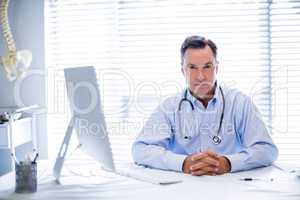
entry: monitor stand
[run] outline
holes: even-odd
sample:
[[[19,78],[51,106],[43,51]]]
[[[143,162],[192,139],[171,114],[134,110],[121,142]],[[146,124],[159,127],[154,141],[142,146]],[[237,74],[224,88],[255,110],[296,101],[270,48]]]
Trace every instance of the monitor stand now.
[[[60,183],[59,179],[60,181],[61,172],[65,159],[66,154],[68,149],[69,143],[73,132],[73,128],[74,118],[73,116],[70,121],[65,135],[62,143],[58,154],[56,160],[53,170],[53,174],[56,180],[54,180],[58,183]]]

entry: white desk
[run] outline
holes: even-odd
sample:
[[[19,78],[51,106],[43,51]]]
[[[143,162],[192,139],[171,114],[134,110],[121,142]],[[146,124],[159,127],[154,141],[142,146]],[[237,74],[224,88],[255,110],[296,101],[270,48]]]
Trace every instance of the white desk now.
[[[179,173],[176,173],[175,176],[182,177],[183,182],[178,184],[162,186],[139,181],[132,179],[111,174],[107,174],[101,177],[85,177],[73,176],[61,178],[65,183],[62,185],[57,185],[52,177],[43,175],[45,172],[39,175],[39,179],[38,192],[31,194],[17,194],[13,193],[13,188],[14,176],[12,173],[0,178],[0,199],[34,199],[61,200],[70,199],[74,200],[81,199],[108,199],[112,200],[116,199],[145,200],[151,200],[170,199],[174,200],[187,198],[192,199],[228,200],[239,199],[247,200],[260,199],[278,199],[282,200],[286,199],[291,200],[296,199],[300,199],[300,178],[290,174],[281,171],[276,168],[272,167],[262,168],[245,172],[227,174],[220,176],[208,176],[196,177]],[[260,177],[267,180],[248,181],[250,182],[238,180],[244,177]],[[274,181],[268,181],[269,178],[274,178]],[[12,183],[10,186],[8,182]]]
[[[34,130],[33,125],[33,121],[31,117],[27,117],[15,121],[12,123],[12,127],[10,127],[9,123],[0,124],[0,164],[1,162],[0,169],[0,176],[10,171],[11,171],[12,167],[11,164],[12,158],[10,154],[11,152],[11,145],[13,145],[15,150],[15,153],[19,160],[23,159],[24,158],[26,153],[31,152],[34,147],[33,140],[33,136]]]
[[[13,125],[12,130],[14,134],[14,136],[13,140],[14,146],[18,146],[28,142],[32,141],[32,118],[28,117],[14,121],[12,124]],[[0,148],[9,148],[10,146],[10,139],[9,126],[8,121],[7,123],[1,124],[0,125]]]

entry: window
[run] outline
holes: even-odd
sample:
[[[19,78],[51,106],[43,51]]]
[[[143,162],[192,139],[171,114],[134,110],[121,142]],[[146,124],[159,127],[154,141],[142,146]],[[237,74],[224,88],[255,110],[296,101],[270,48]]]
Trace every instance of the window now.
[[[271,6],[271,24],[270,22],[271,28],[271,58],[270,58],[272,66],[271,76],[272,84],[272,119],[274,138],[280,149],[283,160],[288,161],[292,160],[296,163],[300,163],[300,134],[299,130],[300,108],[300,102],[299,104],[300,95],[299,91],[300,83],[299,79],[300,73],[299,64],[300,66],[300,40],[299,36],[300,32],[300,0],[294,0],[286,1],[278,0],[274,0]]]
[[[184,81],[180,71],[180,58],[179,47],[184,38],[189,35],[198,34],[205,36],[216,42],[219,50],[219,78],[230,86],[238,88],[253,97],[280,148],[280,158],[287,161],[293,159],[300,160],[300,136],[297,132],[297,120],[300,114],[297,89],[297,79],[299,60],[300,40],[295,36],[300,35],[299,18],[300,14],[299,1],[242,0],[238,1],[231,0],[219,1],[205,0],[201,1],[193,0],[184,1],[176,0],[109,0],[86,0],[52,1],[46,2],[46,48],[48,75],[48,106],[49,138],[51,151],[56,155],[67,125],[69,117],[62,68],[69,67],[92,65],[96,67],[100,82],[100,90],[111,139],[115,159],[120,162],[131,159],[130,151],[131,143],[154,107],[166,97],[180,91],[184,86]],[[282,82],[286,89],[281,90]]]

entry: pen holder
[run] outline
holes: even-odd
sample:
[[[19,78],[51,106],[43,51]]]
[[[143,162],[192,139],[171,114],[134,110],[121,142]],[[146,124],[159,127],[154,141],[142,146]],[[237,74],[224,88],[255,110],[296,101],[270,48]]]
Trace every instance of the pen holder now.
[[[20,164],[17,163],[15,164],[16,180],[15,192],[18,193],[32,193],[37,191],[37,163],[35,162],[20,162]]]

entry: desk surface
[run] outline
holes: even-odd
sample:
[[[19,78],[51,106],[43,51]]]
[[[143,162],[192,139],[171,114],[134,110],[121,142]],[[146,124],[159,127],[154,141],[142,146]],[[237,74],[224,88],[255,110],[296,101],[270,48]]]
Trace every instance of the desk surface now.
[[[129,178],[116,175],[110,173],[94,176],[85,177],[72,175],[72,176],[62,177],[63,185],[56,184],[53,177],[40,172],[39,179],[38,192],[31,194],[17,194],[13,192],[14,182],[14,175],[13,173],[0,177],[0,199],[50,199],[62,200],[69,199],[75,200],[80,199],[108,199],[112,200],[117,199],[128,199],[132,200],[137,199],[149,200],[170,199],[174,200],[188,198],[186,197],[195,199],[201,197],[205,197],[205,199],[226,199],[230,200],[235,199],[251,200],[256,199],[279,199],[281,200],[286,199],[291,200],[296,199],[300,199],[300,178],[294,175],[282,171],[274,166],[236,173],[232,173],[219,176],[204,176],[198,177],[187,175],[180,173],[174,173],[174,175],[179,177],[184,181],[181,183],[163,186],[153,184],[139,181]],[[263,180],[247,181],[238,180],[245,177],[259,177]],[[161,172],[164,173],[171,173],[169,172]]]

